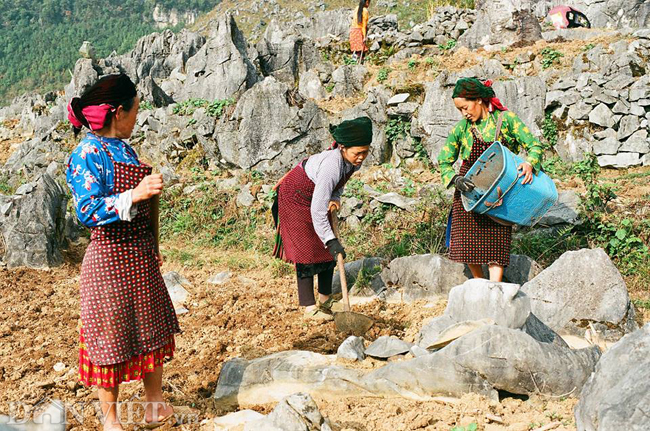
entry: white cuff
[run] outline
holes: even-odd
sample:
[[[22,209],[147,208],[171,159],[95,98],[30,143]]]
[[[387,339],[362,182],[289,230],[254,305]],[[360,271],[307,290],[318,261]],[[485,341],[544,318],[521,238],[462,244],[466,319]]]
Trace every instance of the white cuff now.
[[[132,189],[125,192],[120,194],[119,193],[115,206],[118,212],[119,218],[124,221],[131,221],[137,215],[138,211],[137,206],[133,205],[132,200]]]

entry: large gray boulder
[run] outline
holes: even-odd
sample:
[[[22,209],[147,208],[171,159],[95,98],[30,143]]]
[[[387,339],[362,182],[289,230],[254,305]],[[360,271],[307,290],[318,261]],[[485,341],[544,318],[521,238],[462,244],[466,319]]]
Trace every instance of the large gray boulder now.
[[[241,97],[230,117],[223,120],[218,124],[214,135],[217,142],[217,149],[207,148],[207,154],[218,162],[222,159],[227,163],[245,169],[253,169],[270,174],[283,172],[294,166],[308,154],[318,153],[331,144],[327,117],[313,101],[307,101],[301,106],[289,105],[290,89],[286,84],[279,82],[272,77],[268,77],[248,91]]]
[[[643,328],[624,337],[607,351],[599,361],[593,374],[583,388],[580,396],[580,400],[575,410],[576,427],[580,431],[600,431],[619,430],[640,431],[648,429],[648,408],[650,404],[650,324],[646,324]]]
[[[187,61],[186,68],[187,77],[181,95],[176,97],[176,101],[192,98],[200,98],[210,100],[222,100],[237,96],[253,86],[259,79],[256,69],[250,60],[247,53],[247,44],[232,15],[226,14],[212,23],[210,36],[198,52]]]
[[[534,1],[528,0],[476,0],[477,17],[473,25],[460,39],[460,43],[472,49],[483,48],[495,50],[514,45],[531,44],[542,38],[541,29],[538,21],[531,11]]]
[[[302,34],[314,40],[334,38],[342,41],[347,40],[349,33],[350,23],[352,16],[352,10],[348,9],[336,9],[332,10],[318,12],[307,18],[302,19],[295,24],[296,29]]]
[[[277,21],[273,20],[266,29],[264,36],[257,44],[256,48],[259,54],[259,62],[263,76],[274,76],[277,80],[292,86],[300,79],[299,75],[317,66],[321,60],[320,54],[312,40],[297,32],[295,28],[287,28],[280,25]]]
[[[522,289],[530,298],[532,312],[551,328],[561,334],[584,336],[586,330],[592,328],[602,334],[606,340],[617,340],[625,334],[634,331],[637,327],[634,321],[634,308],[630,301],[625,283],[620,274],[603,249],[585,249],[577,251],[568,251],[531,281],[523,285]]]
[[[363,374],[360,370],[350,370],[335,364],[336,358],[305,351],[287,351],[248,361],[238,358],[226,362],[221,370],[213,398],[217,407],[228,410],[236,408],[276,402],[296,392],[304,392],[324,398],[359,395],[363,396],[371,394],[357,384]]]
[[[385,263],[384,259],[371,257],[362,259],[356,261],[345,263],[344,268],[345,268],[346,280],[349,292],[354,295],[364,296],[369,295],[377,295],[384,291],[384,284],[377,275],[381,273],[382,268]],[[332,288],[332,293],[336,294],[341,292],[341,280],[338,270],[333,277]],[[362,292],[354,285],[361,274],[364,282],[369,282],[372,293],[366,290]]]
[[[417,342],[422,348],[427,348],[436,342],[444,331],[458,323],[471,321],[488,320],[495,324],[510,328],[517,329],[524,327],[531,312],[530,299],[520,291],[520,286],[516,284],[490,282],[484,279],[472,279],[451,289],[447,305],[444,314],[433,319],[423,326],[418,335]]]
[[[4,262],[10,267],[26,266],[31,268],[44,269],[56,266],[63,262],[61,251],[64,242],[67,196],[61,186],[49,174],[44,174],[31,183],[27,184],[19,189],[20,194],[15,195],[8,199],[3,199],[2,210],[0,214],[0,229],[4,245]]]
[[[575,191],[569,190],[571,191],[563,191],[559,193],[558,200],[540,220],[539,224],[543,226],[551,226],[565,224],[569,224],[573,225],[577,224],[579,220],[580,204],[580,196]]]
[[[538,319],[531,311],[530,298],[521,291],[519,284],[497,283],[482,279],[472,279],[459,286],[454,287],[449,294],[449,299],[444,313],[426,323],[419,332],[416,341],[420,347],[427,348],[438,344],[442,338],[448,338],[451,328],[458,327],[476,327],[475,322],[485,322],[523,331],[538,341],[544,343],[551,343],[561,347],[568,347],[560,336]]]
[[[468,280],[471,276],[469,269],[463,264],[452,261],[442,256],[434,254],[426,254],[397,258],[391,261],[383,271],[381,276],[385,284],[394,291],[390,296],[403,302],[412,302],[418,300],[436,300],[446,298],[452,288],[461,284]]]
[[[369,70],[364,65],[344,65],[336,69],[332,74],[332,80],[335,85],[333,91],[333,96],[346,97],[351,97],[362,91]]]

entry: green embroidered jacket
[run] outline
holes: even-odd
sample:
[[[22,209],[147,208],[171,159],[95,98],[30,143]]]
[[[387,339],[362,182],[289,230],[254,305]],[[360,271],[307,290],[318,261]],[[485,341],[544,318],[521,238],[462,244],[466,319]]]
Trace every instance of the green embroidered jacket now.
[[[517,155],[522,148],[528,153],[526,161],[532,165],[535,173],[539,171],[541,165],[543,150],[541,143],[531,134],[530,130],[515,113],[508,111],[501,111],[503,118],[500,141]],[[460,154],[461,160],[467,160],[471,152],[473,141],[473,136],[471,130],[471,123],[465,119],[461,119],[451,131],[444,146],[439,154],[438,159],[443,184],[449,188],[452,179],[456,175],[453,166]],[[500,111],[496,111],[476,124],[476,127],[486,142],[492,142],[495,138],[498,116]]]

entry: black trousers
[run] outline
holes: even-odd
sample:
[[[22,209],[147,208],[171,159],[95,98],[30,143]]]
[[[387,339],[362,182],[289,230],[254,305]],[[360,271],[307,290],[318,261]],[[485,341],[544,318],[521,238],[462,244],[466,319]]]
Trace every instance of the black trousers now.
[[[311,306],[316,304],[314,292],[314,275],[303,276],[298,270],[297,277],[299,304],[301,306]],[[331,295],[332,291],[332,284],[334,269],[333,267],[317,273],[318,279],[318,292],[323,295]]]

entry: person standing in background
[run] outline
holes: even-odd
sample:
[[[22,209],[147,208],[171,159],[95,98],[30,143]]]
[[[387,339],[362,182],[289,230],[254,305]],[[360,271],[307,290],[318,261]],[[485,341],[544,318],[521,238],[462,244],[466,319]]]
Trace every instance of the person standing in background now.
[[[368,27],[370,0],[360,0],[358,6],[355,10],[352,18],[352,22],[350,30],[350,45],[353,55],[353,59],[357,61],[361,64],[365,54],[368,50],[366,43]]]

